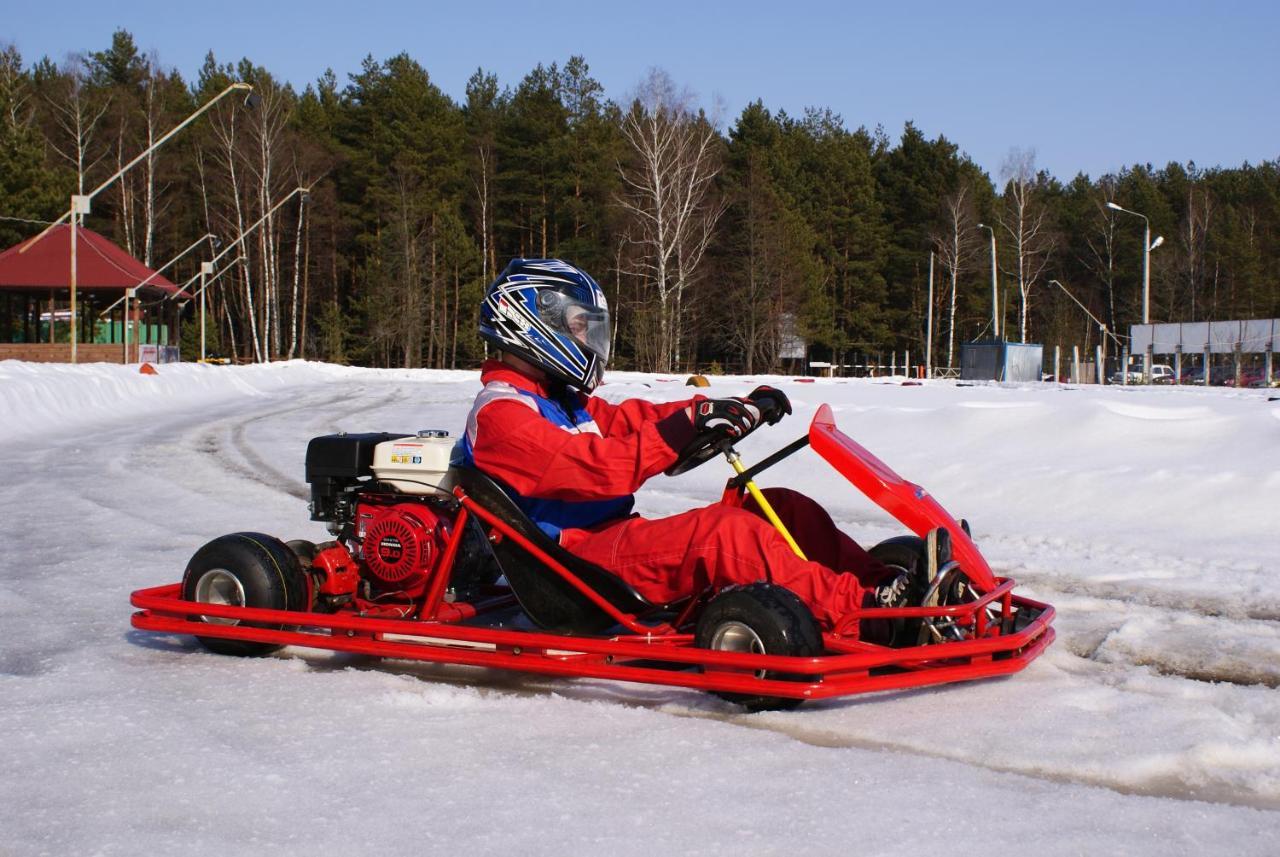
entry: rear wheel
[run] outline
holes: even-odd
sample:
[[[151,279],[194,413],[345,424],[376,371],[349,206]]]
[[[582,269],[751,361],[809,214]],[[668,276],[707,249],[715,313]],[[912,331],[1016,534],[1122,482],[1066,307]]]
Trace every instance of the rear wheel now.
[[[308,587],[297,554],[284,543],[270,536],[257,533],[245,532],[222,536],[201,547],[190,560],[182,581],[182,596],[185,600],[217,605],[300,611],[307,609]],[[281,648],[277,644],[197,636],[197,641],[214,653],[241,656],[262,656]],[[211,625],[240,625],[241,620],[209,616],[197,616],[198,620]],[[278,630],[286,626],[244,623],[246,627],[254,627]]]
[[[698,647],[730,652],[811,657],[822,653],[821,633],[811,612],[793,593],[782,587],[766,583],[725,588],[713,598],[698,620],[695,636]],[[721,692],[713,692],[718,696],[753,711],[794,709],[803,699]],[[804,681],[808,677],[761,670],[756,677],[778,680]]]

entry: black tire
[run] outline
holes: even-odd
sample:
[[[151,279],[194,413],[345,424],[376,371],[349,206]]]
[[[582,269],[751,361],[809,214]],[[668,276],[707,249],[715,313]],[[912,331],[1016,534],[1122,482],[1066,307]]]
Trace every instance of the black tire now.
[[[887,539],[870,549],[869,554],[884,565],[898,572],[907,572],[912,580],[919,580],[922,576],[918,570],[927,562],[925,540],[916,536],[904,535]],[[862,622],[859,635],[865,641],[895,648],[916,645],[920,637],[921,619],[893,619],[889,620],[867,620]],[[918,603],[923,593],[912,592],[912,603]]]
[[[819,656],[823,650],[820,630],[811,612],[795,594],[783,587],[763,582],[725,588],[714,597],[699,617],[695,633],[696,644],[703,648],[806,657]],[[803,699],[718,692],[712,692],[723,699],[742,705],[749,711],[788,710],[796,708]],[[762,677],[781,680],[806,681],[808,676],[768,672]]]
[[[185,571],[182,582],[182,596],[185,600],[225,604],[240,604],[247,607],[301,611],[307,609],[308,585],[297,555],[291,548],[276,538],[259,533],[242,532],[222,536],[206,544],[194,554]],[[276,644],[198,636],[197,640],[211,652],[236,656],[262,656],[282,648]],[[238,620],[226,620],[196,616],[197,620],[221,624],[239,624]],[[246,623],[246,626],[279,630],[287,626]]]

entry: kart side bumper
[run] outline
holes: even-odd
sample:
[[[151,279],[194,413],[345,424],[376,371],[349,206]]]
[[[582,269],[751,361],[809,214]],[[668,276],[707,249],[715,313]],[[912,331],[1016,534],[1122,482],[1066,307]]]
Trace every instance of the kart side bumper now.
[[[808,658],[724,652],[695,647],[690,634],[666,633],[604,637],[581,637],[454,622],[445,617],[435,621],[363,617],[346,611],[333,614],[292,612],[190,602],[181,598],[178,583],[135,591],[131,597],[133,627],[148,631],[299,646],[399,659],[515,670],[551,675],[640,682],[722,692],[804,699],[818,699],[1007,675],[1023,669],[1054,640],[1053,607],[1005,593],[1006,604],[1031,620],[1018,630],[1003,634],[998,623],[978,638],[898,649],[826,637],[829,654]],[[201,621],[201,616],[237,620],[239,624],[214,624]]]

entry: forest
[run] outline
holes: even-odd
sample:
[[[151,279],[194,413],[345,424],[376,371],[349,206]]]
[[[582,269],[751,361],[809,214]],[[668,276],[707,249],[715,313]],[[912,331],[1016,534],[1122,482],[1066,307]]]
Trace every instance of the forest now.
[[[1101,330],[1078,304],[1121,337],[1141,318],[1143,222],[1107,203],[1144,214],[1163,243],[1150,252],[1151,320],[1173,322],[1280,317],[1280,165],[1136,164],[1109,175],[1059,178],[1037,168],[1034,150],[1013,140],[998,176],[985,173],[954,141],[907,124],[896,137],[816,106],[795,117],[756,100],[732,118],[714,115],[659,68],[649,71],[630,93],[607,94],[581,55],[537,66],[515,82],[478,68],[456,101],[409,55],[367,60],[344,82],[330,71],[300,91],[250,60],[221,63],[210,52],[194,80],[185,80],[120,29],[105,48],[27,62],[15,46],[0,46],[0,250],[34,234],[67,210],[69,197],[104,179],[234,81],[252,84],[256,106],[228,97],[101,194],[84,223],[157,268],[207,232],[231,242],[260,220],[214,289],[206,333],[212,350],[243,362],[296,358],[385,367],[474,367],[485,353],[475,329],[478,300],[488,282],[514,256],[564,258],[589,271],[607,292],[615,330],[613,367],[657,371],[802,371],[801,359],[847,365],[909,352],[914,363],[924,356],[932,271],[932,364],[957,366],[961,342],[992,337],[993,320],[1007,340],[1093,349]],[[198,320],[189,310],[183,325],[183,355],[197,352]],[[177,283],[197,272],[201,254],[193,252],[170,269]],[[993,312],[991,238],[995,236],[998,298]]]

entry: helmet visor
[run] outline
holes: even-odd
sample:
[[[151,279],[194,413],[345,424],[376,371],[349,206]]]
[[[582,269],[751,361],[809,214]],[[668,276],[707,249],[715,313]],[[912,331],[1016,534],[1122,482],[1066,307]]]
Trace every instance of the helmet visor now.
[[[611,341],[609,310],[598,307],[590,307],[575,303],[566,307],[564,324],[565,332],[581,344],[599,356],[602,363],[607,361],[609,357]]]
[[[548,291],[538,296],[543,319],[549,327],[573,339],[581,346],[597,355],[603,365],[609,358],[611,342],[611,329],[609,311],[604,307],[581,303],[560,292]]]

